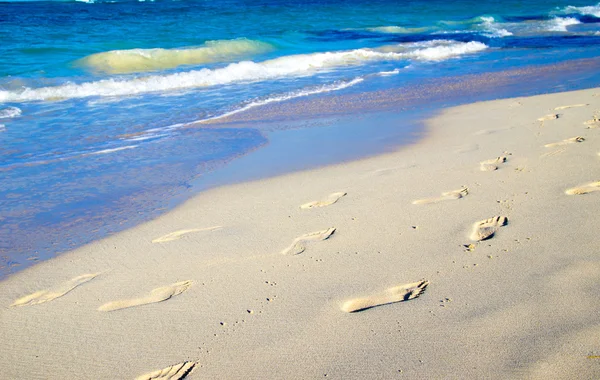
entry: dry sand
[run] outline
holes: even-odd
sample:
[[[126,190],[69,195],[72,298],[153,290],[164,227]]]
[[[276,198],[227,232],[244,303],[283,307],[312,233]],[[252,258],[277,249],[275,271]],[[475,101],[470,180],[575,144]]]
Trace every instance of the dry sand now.
[[[428,122],[428,134],[421,142],[393,153],[344,164],[210,190],[157,219],[22,271],[0,283],[0,379],[297,379],[449,379],[600,379],[600,164],[600,128],[595,128],[600,107],[599,89],[581,91],[480,103],[449,109]]]

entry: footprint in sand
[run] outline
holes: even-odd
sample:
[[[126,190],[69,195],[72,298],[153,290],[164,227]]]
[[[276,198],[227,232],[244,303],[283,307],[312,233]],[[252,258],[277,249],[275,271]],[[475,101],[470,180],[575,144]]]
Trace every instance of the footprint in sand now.
[[[341,309],[345,312],[351,313],[387,304],[406,301],[419,297],[425,290],[429,283],[426,279],[418,282],[392,287],[381,293],[366,297],[353,299],[345,302]]]
[[[137,377],[135,380],[151,380],[156,379],[175,380],[179,380],[184,378],[191,373],[197,362],[184,362],[171,366],[167,367],[161,370],[157,370]]]
[[[584,122],[585,125],[587,125],[587,129],[592,129],[600,127],[600,118],[599,118],[595,116],[593,119],[589,120]]]
[[[563,148],[553,151],[542,154],[540,157],[548,157],[564,153],[567,150],[564,148]]]
[[[340,198],[341,198],[348,194],[344,192],[337,192],[329,195],[326,200],[309,202],[300,206],[301,209],[309,209],[319,207],[323,207],[331,205],[337,202]]]
[[[587,106],[590,104],[576,104],[572,105],[561,106],[554,108],[554,110],[562,110],[572,108],[574,108]]]
[[[304,252],[306,248],[305,243],[311,241],[322,241],[327,239],[335,232],[336,228],[333,227],[326,230],[319,231],[305,234],[295,239],[290,246],[283,250],[281,253],[285,255],[290,254],[295,255]]]
[[[483,171],[494,171],[498,169],[499,164],[505,163],[507,159],[506,156],[501,156],[496,158],[487,160],[480,162],[480,170]]]
[[[187,280],[155,289],[151,291],[149,295],[144,297],[126,300],[119,300],[107,303],[99,307],[97,311],[104,311],[108,312],[138,306],[165,301],[184,292],[192,285],[192,281]]]
[[[94,274],[85,274],[72,279],[49,289],[39,291],[24,297],[18,299],[10,306],[22,306],[39,304],[50,301],[63,296],[77,287],[85,283],[90,281],[100,274],[98,273]]]
[[[593,192],[600,191],[600,181],[594,181],[596,182],[591,182],[577,187],[571,188],[566,190],[565,193],[569,195],[581,195]]]
[[[473,230],[469,238],[474,241],[480,241],[488,239],[492,237],[499,228],[507,224],[508,220],[507,217],[501,216],[498,216],[491,218],[477,222],[473,226]]]
[[[197,228],[191,229],[185,229],[176,231],[163,236],[152,240],[152,243],[160,243],[167,242],[179,239],[183,236],[190,233],[206,231],[212,231],[217,230],[223,228],[220,226],[216,226],[212,227],[198,229]]]
[[[456,190],[448,192],[444,192],[440,197],[435,197],[422,199],[413,201],[412,204],[428,204],[435,203],[443,201],[460,199],[468,195],[468,188],[464,187],[463,188]]]
[[[584,138],[580,136],[576,136],[568,139],[563,140],[559,142],[551,143],[545,145],[546,148],[551,148],[559,146],[568,145],[568,144],[577,143],[585,141],[585,138]]]
[[[559,115],[557,114],[551,114],[544,116],[537,119],[538,121],[542,122],[550,120],[554,120],[559,118]]]

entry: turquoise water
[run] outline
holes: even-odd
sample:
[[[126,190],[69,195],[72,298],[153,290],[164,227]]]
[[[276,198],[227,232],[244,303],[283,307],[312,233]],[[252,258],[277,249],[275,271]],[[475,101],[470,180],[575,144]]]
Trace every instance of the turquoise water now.
[[[584,1],[450,1],[426,0],[404,1],[288,1],[230,1],[46,1],[0,2],[0,268],[1,276],[63,251],[150,218],[194,192],[193,185],[223,168],[233,167],[237,159],[273,143],[269,130],[286,129],[273,123],[228,124],[217,129],[201,122],[292,100],[416,86],[423,82],[474,73],[480,74],[600,56],[600,5]],[[409,122],[391,133],[398,144],[416,129]],[[360,127],[361,139],[382,134],[383,129]],[[454,94],[452,102],[468,101],[468,94]],[[571,87],[594,86],[597,82],[585,82]],[[262,167],[257,162],[251,170],[259,175]],[[292,162],[278,171],[296,168]],[[521,95],[517,89],[505,95]]]

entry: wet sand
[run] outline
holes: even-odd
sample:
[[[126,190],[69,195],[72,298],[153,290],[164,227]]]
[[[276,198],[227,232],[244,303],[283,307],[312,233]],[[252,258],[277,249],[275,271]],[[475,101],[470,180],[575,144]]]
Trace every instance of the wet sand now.
[[[448,109],[427,122],[427,136],[419,142],[392,153],[356,161],[208,190],[159,218],[26,269],[0,283],[0,353],[1,379],[185,378],[269,379],[356,378],[513,378],[544,379],[599,378],[600,358],[597,285],[600,279],[600,154],[600,88],[580,91],[477,103]]]

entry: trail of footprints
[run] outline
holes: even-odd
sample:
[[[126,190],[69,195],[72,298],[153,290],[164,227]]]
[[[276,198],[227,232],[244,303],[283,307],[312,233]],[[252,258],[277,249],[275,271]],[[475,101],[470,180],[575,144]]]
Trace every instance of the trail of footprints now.
[[[417,282],[394,286],[380,293],[348,300],[341,306],[341,312],[354,313],[380,306],[415,299],[424,293],[429,284],[426,279]],[[112,301],[99,306],[98,311],[109,312],[166,301],[185,292],[193,285],[193,281],[187,280],[153,289],[148,294],[135,298]],[[97,277],[99,273],[82,275],[45,290],[41,290],[15,300],[11,307],[31,306],[55,300],[63,296]],[[496,216],[473,223],[469,238],[473,241],[478,242],[492,238],[508,221],[507,216]],[[183,379],[192,372],[198,362],[186,361],[139,376],[136,380],[168,379],[173,380]],[[336,230],[335,226],[327,229],[309,233],[297,237],[288,247],[280,252],[285,255],[297,255],[307,250],[307,242],[311,244],[329,239]],[[452,200],[458,200],[470,194],[466,186],[456,190],[445,192],[440,196],[415,200],[412,204],[419,205],[432,204]],[[176,231],[152,240],[152,243],[166,243],[179,239],[188,234],[221,229],[221,225],[212,227],[184,229]],[[330,206],[348,194],[344,192],[335,192],[320,200],[303,204],[299,207],[306,210]],[[600,191],[600,181],[594,181],[568,189],[564,192],[569,195],[581,195]],[[480,171],[496,171],[507,159],[505,155],[480,162]],[[585,138],[578,136],[561,141],[544,145],[548,148],[582,142]],[[600,125],[600,120],[596,116],[585,124],[590,128]],[[549,114],[537,120],[542,122],[559,118],[559,114]],[[553,110],[559,110],[587,106],[587,104],[577,104],[557,107]]]

